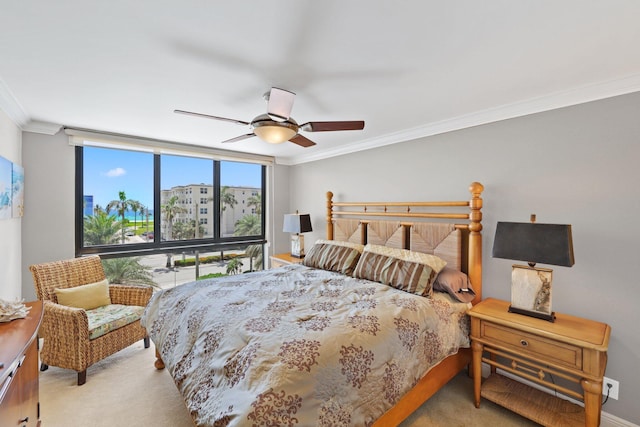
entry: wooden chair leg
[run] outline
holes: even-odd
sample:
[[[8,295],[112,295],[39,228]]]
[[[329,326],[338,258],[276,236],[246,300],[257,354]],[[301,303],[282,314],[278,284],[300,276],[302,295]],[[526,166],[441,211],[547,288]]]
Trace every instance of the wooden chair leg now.
[[[79,372],[78,373],[77,385],[80,386],[86,383],[86,370]]]
[[[144,343],[144,348],[149,348],[150,346],[150,339],[148,336],[143,339]]]
[[[157,348],[156,349],[156,360],[154,363],[154,365],[156,369],[161,370],[165,368],[165,365]]]

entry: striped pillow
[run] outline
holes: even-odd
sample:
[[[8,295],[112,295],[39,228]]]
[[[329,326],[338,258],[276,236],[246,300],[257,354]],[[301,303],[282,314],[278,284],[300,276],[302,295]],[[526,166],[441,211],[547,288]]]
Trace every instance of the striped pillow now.
[[[348,242],[324,240],[318,240],[304,258],[303,265],[311,267],[331,271],[339,272],[351,276],[365,246]]]
[[[444,266],[444,262],[435,256],[423,257],[412,254],[408,256],[404,253],[398,253],[399,257],[378,253],[367,246],[361,257],[354,271],[354,277],[378,282],[411,293],[427,297],[431,297],[433,283],[438,273]]]
[[[364,248],[364,252],[372,252],[374,253],[404,260],[428,265],[435,270],[436,274],[440,272],[444,268],[447,262],[437,256],[427,253],[404,249],[372,244],[367,244]]]

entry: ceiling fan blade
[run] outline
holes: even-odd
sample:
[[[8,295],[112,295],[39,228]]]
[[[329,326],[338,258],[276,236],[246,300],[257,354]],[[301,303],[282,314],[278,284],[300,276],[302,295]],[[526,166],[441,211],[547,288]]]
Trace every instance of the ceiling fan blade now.
[[[176,112],[174,113],[189,115],[198,117],[202,117],[212,119],[229,122],[241,125],[248,125],[251,123],[243,121],[234,119],[233,119],[215,116],[201,113],[186,111],[177,109],[173,111]]]
[[[224,143],[230,143],[240,141],[252,137],[257,136],[253,133],[249,133],[251,134],[247,134],[236,137],[223,141],[221,142]]]
[[[268,102],[267,113],[274,121],[286,121],[290,116],[294,101],[295,93],[275,87],[272,87],[268,96]]]
[[[290,139],[289,141],[306,148],[307,147],[312,147],[310,146],[316,145],[316,143],[303,136],[299,134],[297,134],[297,135]]]
[[[334,131],[355,130],[362,130],[365,124],[364,121],[327,121],[325,122],[309,122],[304,124],[300,126],[300,129],[311,132]]]

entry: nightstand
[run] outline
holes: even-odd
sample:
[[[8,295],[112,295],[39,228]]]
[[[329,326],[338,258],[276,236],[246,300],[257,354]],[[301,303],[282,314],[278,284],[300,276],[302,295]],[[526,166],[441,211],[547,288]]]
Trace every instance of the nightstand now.
[[[489,298],[479,303],[470,310],[474,385],[474,403],[478,408],[483,397],[545,426],[600,426],[600,421],[603,377],[606,369],[608,343],[611,330],[607,324],[558,313],[554,322],[508,312],[509,302]],[[584,400],[585,408],[497,373],[497,369],[549,388],[572,398]],[[482,383],[481,362],[487,363],[491,368],[491,375]],[[567,381],[581,386],[571,388]]]
[[[305,258],[300,258],[294,257],[289,253],[281,253],[283,254],[278,254],[270,256],[271,268],[275,268],[280,267],[284,265],[297,264],[301,264]]]

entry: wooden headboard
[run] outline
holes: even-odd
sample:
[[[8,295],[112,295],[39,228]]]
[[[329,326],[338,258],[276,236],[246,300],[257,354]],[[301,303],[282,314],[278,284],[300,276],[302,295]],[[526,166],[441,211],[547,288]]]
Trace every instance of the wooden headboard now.
[[[333,202],[333,192],[327,192],[327,240],[347,240],[363,244],[372,243],[431,253],[446,260],[449,267],[458,268],[468,274],[476,294],[472,303],[475,304],[482,299],[482,202],[481,194],[484,188],[479,182],[473,182],[469,187],[472,199],[465,201],[413,202]]]

